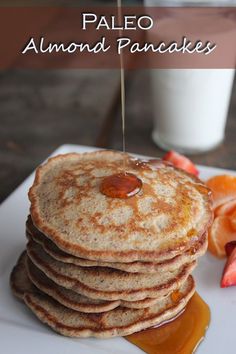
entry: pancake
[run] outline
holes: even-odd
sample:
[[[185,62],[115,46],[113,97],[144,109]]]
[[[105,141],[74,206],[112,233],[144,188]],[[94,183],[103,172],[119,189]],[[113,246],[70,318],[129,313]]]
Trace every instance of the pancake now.
[[[27,245],[27,253],[32,262],[49,278],[59,285],[76,292],[89,298],[107,300],[118,300],[133,301],[142,300],[146,298],[155,298],[163,296],[180,287],[191,273],[196,265],[196,261],[186,264],[179,268],[170,272],[145,274],[139,273],[131,273],[104,267],[93,267],[87,268],[64,263],[57,261],[48,255],[39,244],[31,241]]]
[[[19,258],[10,275],[10,284],[12,291],[16,297],[20,298],[18,299],[23,299],[24,293],[35,292],[36,292],[36,289],[33,284],[29,281],[28,276],[26,270],[26,265],[27,253],[28,252],[24,251]]]
[[[132,173],[142,180],[143,186],[141,191],[131,198],[126,199],[110,198],[100,193],[99,187],[104,177],[121,171],[123,164],[123,153],[108,151],[100,151],[90,153],[62,155],[49,159],[47,163],[37,169],[34,182],[29,192],[29,198],[31,202],[30,211],[34,225],[61,249],[68,253],[81,258],[106,262],[118,262],[123,263],[136,261],[159,262],[172,258],[184,252],[200,239],[212,221],[211,199],[209,190],[198,178],[161,161],[153,163],[139,163],[126,155],[126,171]]]
[[[23,299],[25,303],[42,322],[45,323],[57,332],[66,336],[75,337],[92,337],[105,338],[117,336],[123,336],[145,329],[149,327],[158,325],[173,318],[181,313],[189,300],[194,293],[195,289],[193,278],[190,275],[179,290],[179,298],[177,303],[171,295],[164,298],[157,304],[148,308],[136,310],[120,307],[104,313],[94,314],[87,314],[69,309],[55,301],[50,297],[39,291],[35,288],[27,277],[26,272],[21,270],[24,263],[24,254],[18,263],[14,268],[11,274],[11,284],[13,292]]]
[[[74,292],[74,291],[65,288],[58,285],[50,279],[32,263],[26,255],[27,262],[24,267],[24,271],[27,271],[27,274],[33,284],[40,290],[53,298],[63,305],[74,310],[87,313],[94,313],[105,312],[115,308],[119,306],[130,308],[137,308],[135,309],[150,307],[157,303],[161,298],[147,298],[143,300],[135,301],[132,302],[119,300],[113,301],[106,301],[91,299]]]
[[[93,261],[73,256],[63,251],[56,246],[51,240],[46,237],[34,226],[32,222],[31,217],[28,217],[26,224],[26,232],[27,238],[32,240],[40,244],[43,248],[45,252],[55,259],[64,263],[69,263],[80,266],[85,267],[94,267],[99,266],[104,267],[108,267],[121,270],[126,271],[133,273],[150,273],[170,271],[171,269],[175,269],[186,263],[194,260],[201,256],[206,252],[208,243],[207,240],[207,234],[204,234],[201,239],[197,243],[193,244],[191,248],[184,253],[175,257],[171,259],[166,260],[160,263],[150,262],[143,262],[137,261],[128,263],[110,262],[105,262]]]

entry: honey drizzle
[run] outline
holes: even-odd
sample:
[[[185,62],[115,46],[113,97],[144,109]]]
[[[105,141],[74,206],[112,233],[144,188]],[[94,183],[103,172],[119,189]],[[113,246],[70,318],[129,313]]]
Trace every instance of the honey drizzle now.
[[[199,295],[200,294],[195,293],[187,305],[185,311],[172,321],[164,324],[156,328],[151,328],[125,337],[125,339],[134,344],[143,350],[148,354],[190,354],[194,352],[204,337],[210,321],[210,311],[208,306]],[[176,292],[173,297],[176,299],[180,296]]]

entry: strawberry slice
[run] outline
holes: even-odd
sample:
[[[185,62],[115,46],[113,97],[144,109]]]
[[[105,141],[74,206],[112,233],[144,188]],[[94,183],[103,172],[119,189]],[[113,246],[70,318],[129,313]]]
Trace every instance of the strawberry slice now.
[[[228,251],[230,254],[224,269],[221,281],[221,287],[223,288],[236,285],[236,241],[231,241],[233,242],[228,243],[228,247],[226,244],[226,247]]]
[[[192,161],[183,155],[180,154],[172,150],[166,153],[163,158],[164,161],[168,161],[172,163],[174,166],[182,169],[188,172],[197,176],[199,175],[199,171],[196,168]]]
[[[225,250],[227,257],[229,257],[233,251],[236,246],[236,240],[229,242],[225,244]]]

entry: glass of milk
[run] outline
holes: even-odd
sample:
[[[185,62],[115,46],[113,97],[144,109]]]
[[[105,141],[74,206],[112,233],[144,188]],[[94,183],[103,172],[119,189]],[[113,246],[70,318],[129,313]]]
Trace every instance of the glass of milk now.
[[[224,139],[225,128],[234,77],[234,69],[151,69],[151,80],[153,89],[154,119],[154,125],[152,135],[153,140],[157,145],[166,150],[173,149],[180,152],[190,154],[198,153],[210,150],[219,145]],[[146,6],[166,6],[166,1],[162,2],[153,0],[145,0]],[[171,33],[165,30],[165,41],[171,41]],[[171,5],[179,5],[178,1],[172,1]],[[162,23],[158,23],[159,31],[161,31]],[[224,36],[228,35],[227,30],[220,35]],[[209,1],[204,3],[209,6]],[[204,32],[204,26],[200,29]],[[209,32],[209,27],[205,29]]]

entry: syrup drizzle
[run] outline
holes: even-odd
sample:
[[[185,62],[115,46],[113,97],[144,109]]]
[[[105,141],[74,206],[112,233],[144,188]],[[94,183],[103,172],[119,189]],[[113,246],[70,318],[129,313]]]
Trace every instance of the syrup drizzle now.
[[[120,72],[121,78],[121,107],[122,125],[122,148],[123,154],[125,155],[126,150],[125,131],[125,88],[124,69],[122,66],[123,59],[123,55],[122,53],[120,58],[121,62],[121,68]],[[123,168],[125,174],[126,168],[126,161],[125,156],[124,156],[123,161]]]
[[[137,177],[133,174],[127,172],[126,158],[125,154],[126,150],[125,133],[125,81],[124,60],[123,53],[121,53],[119,59],[120,57],[120,73],[121,95],[121,108],[122,130],[122,137],[123,159],[123,172],[119,173],[106,177],[102,181],[100,187],[100,192],[109,197],[116,198],[120,198],[125,199],[135,195],[141,190],[142,186],[142,181]],[[117,0],[118,18],[118,22],[121,28],[122,18],[122,0]],[[119,30],[119,35],[122,36],[121,30]]]
[[[143,350],[148,354],[193,354],[202,340],[203,340],[210,321],[210,311],[208,306],[196,292],[187,305],[185,311],[172,321],[171,322],[162,324],[156,328],[152,328],[124,337],[129,341]],[[176,291],[174,294],[174,300],[178,301],[179,295]]]
[[[125,174],[126,170],[126,163],[125,154],[126,150],[125,131],[125,82],[124,62],[124,60],[123,53],[121,51],[120,58],[120,72],[121,92],[121,108],[122,128],[122,148],[124,157],[123,160],[123,171]],[[122,19],[122,0],[117,0],[118,16],[118,22],[121,27]],[[119,31],[119,35],[121,38],[122,34],[121,28]]]
[[[166,162],[160,159],[144,159],[132,158],[131,160],[130,158],[130,163],[134,169],[142,169],[157,170],[157,169],[165,167],[167,165]]]

